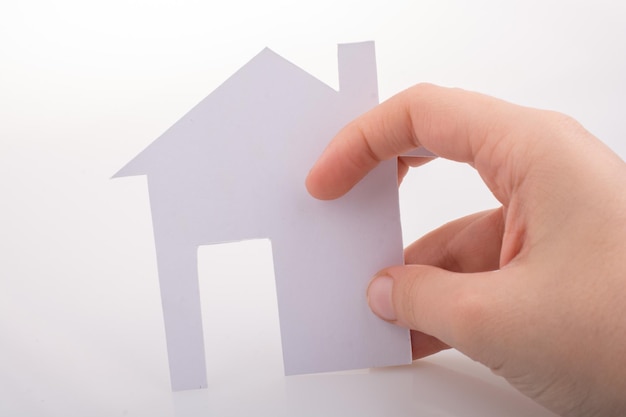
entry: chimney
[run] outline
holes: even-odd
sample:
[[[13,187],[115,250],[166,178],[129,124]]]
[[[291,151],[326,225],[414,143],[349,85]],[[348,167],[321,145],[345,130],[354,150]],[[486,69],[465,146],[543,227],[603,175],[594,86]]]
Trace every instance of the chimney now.
[[[364,107],[364,111],[378,104],[378,92],[377,75],[375,51],[375,45],[373,41],[356,43],[340,44],[338,46],[339,90],[342,95],[344,94],[363,103]]]

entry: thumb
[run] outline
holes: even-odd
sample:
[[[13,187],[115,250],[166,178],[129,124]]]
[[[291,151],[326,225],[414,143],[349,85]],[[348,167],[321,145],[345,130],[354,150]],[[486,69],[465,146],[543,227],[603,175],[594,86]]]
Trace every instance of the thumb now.
[[[502,300],[497,295],[497,286],[501,279],[493,280],[493,274],[505,274],[503,270],[468,274],[447,271],[436,267],[424,265],[406,265],[385,269],[372,279],[367,291],[368,302],[373,312],[386,321],[430,335],[473,358],[482,350],[482,343],[493,338],[494,327],[499,315],[497,311]]]

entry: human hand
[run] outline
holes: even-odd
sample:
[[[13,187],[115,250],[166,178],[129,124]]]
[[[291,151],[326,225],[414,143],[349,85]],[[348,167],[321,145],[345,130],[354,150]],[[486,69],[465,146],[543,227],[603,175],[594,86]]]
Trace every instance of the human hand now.
[[[378,273],[368,287],[368,301],[373,311],[387,321],[412,329],[414,357],[421,357],[450,346],[485,365],[537,402],[564,416],[626,415],[626,163],[572,119],[557,113],[526,108],[474,93],[420,84],[401,93],[352,122],[335,137],[311,171],[306,182],[310,194],[321,199],[334,199],[344,194],[382,160],[393,158],[421,145],[443,158],[472,164],[502,206],[495,210],[475,214],[449,223],[413,243],[405,252],[406,266],[392,266]],[[398,165],[402,175],[408,170],[405,163]]]

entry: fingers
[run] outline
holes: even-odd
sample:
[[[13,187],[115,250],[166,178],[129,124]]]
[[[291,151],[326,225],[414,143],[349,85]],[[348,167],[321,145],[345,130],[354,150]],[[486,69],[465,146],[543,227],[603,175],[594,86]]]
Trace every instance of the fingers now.
[[[502,209],[496,209],[470,215],[447,224],[428,234],[415,242],[405,250],[405,263],[430,265],[454,272],[477,272],[493,270],[498,268],[503,227],[503,220]],[[411,338],[413,359],[418,359],[438,352],[450,347],[437,338],[414,329],[411,333]]]
[[[504,230],[504,223],[503,208],[473,214],[451,222],[431,232],[418,240],[405,249],[405,264],[423,264],[435,266],[454,272],[464,272],[468,273],[495,270],[500,267],[500,255]]]
[[[504,278],[504,271],[463,274],[446,271],[440,268],[423,265],[409,265],[389,268],[381,272],[370,284],[368,291],[368,302],[374,313],[386,321],[417,331],[440,341],[439,345],[432,339],[426,337],[426,346],[416,346],[413,351],[419,355],[434,353],[436,349],[452,346],[476,360],[480,355],[480,347],[484,344],[485,338],[494,333],[494,327],[501,316],[496,310],[502,303],[498,301],[497,282]],[[499,274],[497,280],[493,274]]]
[[[523,171],[524,167],[513,164],[508,160],[512,150],[519,142],[513,139],[518,131],[527,132],[535,123],[528,120],[533,118],[534,111],[489,97],[461,90],[422,84],[400,93],[349,124],[334,138],[310,172],[306,184],[310,194],[321,199],[332,199],[343,195],[381,161],[395,157],[421,146],[444,158],[470,163],[478,169],[492,191],[497,192],[508,187],[499,186],[498,182],[510,180],[512,176],[505,172],[514,167]],[[506,195],[496,197],[505,199]]]

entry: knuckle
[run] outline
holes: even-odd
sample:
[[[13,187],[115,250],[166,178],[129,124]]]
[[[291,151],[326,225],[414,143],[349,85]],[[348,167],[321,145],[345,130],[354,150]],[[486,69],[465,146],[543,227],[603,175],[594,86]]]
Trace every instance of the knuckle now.
[[[410,279],[403,282],[405,288],[399,292],[399,296],[396,301],[396,307],[398,310],[399,316],[412,328],[417,328],[422,321],[422,316],[423,312],[417,307],[419,303],[415,302],[417,297],[415,296],[421,293],[421,280],[417,279]]]

